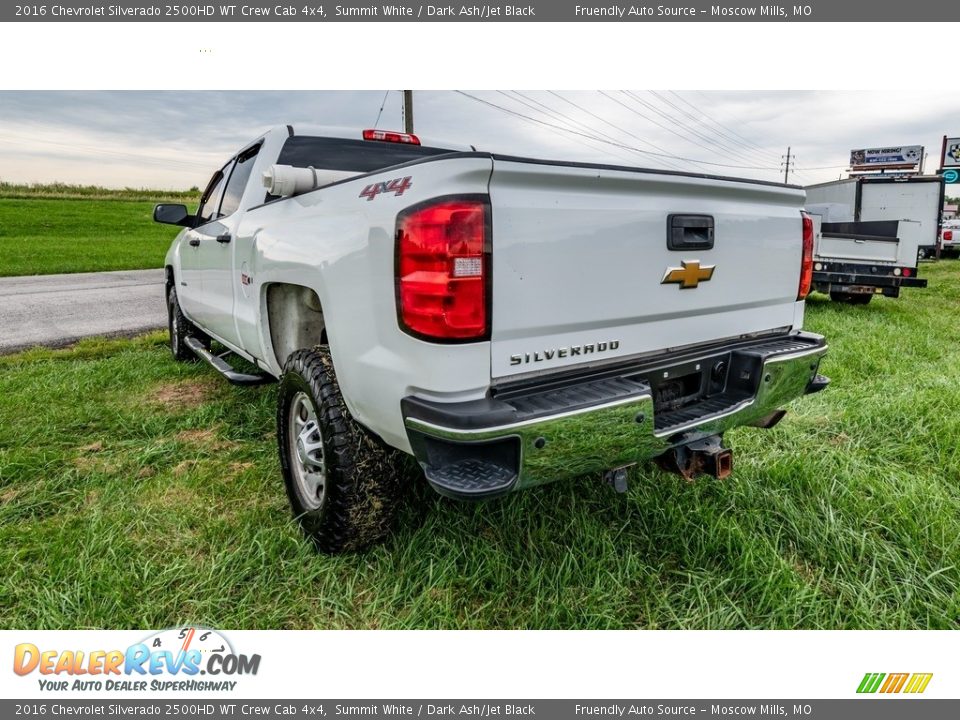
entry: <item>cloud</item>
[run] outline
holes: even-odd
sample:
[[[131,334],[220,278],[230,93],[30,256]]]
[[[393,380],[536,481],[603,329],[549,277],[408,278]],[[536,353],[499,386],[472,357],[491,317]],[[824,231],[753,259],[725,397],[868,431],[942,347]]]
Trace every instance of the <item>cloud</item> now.
[[[840,176],[851,148],[881,145],[923,144],[932,156],[938,155],[942,134],[960,134],[960,95],[931,92],[782,92],[562,91],[469,91],[470,97],[450,91],[415,92],[415,119],[418,134],[508,154],[668,168],[782,180],[781,159],[789,145],[800,172],[790,180],[808,184]],[[402,127],[399,91],[158,91],[0,92],[0,179],[18,182],[64,181],[115,186],[182,188],[204,184],[211,173],[240,146],[274,124],[362,127]],[[936,157],[926,164],[928,172],[936,168]]]

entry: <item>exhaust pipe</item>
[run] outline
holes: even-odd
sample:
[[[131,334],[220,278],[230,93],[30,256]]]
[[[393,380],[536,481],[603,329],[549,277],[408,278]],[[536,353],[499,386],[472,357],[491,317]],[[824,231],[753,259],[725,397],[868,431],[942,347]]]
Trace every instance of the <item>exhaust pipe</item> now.
[[[731,449],[722,447],[722,436],[716,435],[677,446],[654,459],[663,470],[677,474],[690,482],[703,474],[722,480],[730,476],[733,469],[733,453]]]

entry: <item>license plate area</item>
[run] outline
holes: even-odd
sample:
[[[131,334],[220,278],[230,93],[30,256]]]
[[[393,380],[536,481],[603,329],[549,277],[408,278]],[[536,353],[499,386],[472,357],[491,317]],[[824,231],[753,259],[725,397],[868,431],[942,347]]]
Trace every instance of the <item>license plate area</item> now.
[[[644,378],[651,388],[654,405],[654,410],[657,414],[671,412],[693,405],[725,391],[730,365],[730,352],[699,360],[656,369],[644,374]]]

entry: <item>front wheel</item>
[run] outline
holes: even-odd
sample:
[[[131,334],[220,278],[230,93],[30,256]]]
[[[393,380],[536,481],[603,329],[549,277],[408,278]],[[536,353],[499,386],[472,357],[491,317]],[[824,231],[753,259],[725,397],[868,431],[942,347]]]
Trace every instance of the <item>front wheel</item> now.
[[[206,337],[184,316],[178,301],[175,287],[171,285],[168,290],[167,297],[169,341],[171,352],[175,360],[182,362],[192,362],[198,359],[191,349],[185,344],[185,339],[189,336],[195,336],[207,345]]]
[[[286,362],[279,386],[277,414],[277,439],[283,477],[294,517],[303,531],[320,550],[331,554],[360,550],[383,539],[390,533],[402,496],[404,462],[402,453],[381,446],[351,418],[338,385],[328,346],[319,346],[313,349],[296,351]]]

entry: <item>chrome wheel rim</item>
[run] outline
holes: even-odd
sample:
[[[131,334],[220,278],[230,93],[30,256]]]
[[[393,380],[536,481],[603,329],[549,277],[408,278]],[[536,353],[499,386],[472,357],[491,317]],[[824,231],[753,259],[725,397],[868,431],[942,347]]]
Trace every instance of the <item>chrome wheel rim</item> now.
[[[288,442],[288,453],[291,469],[301,500],[306,508],[310,510],[318,509],[323,503],[326,491],[326,461],[322,435],[313,401],[306,393],[301,391],[295,395],[289,409],[288,422],[289,433]]]

